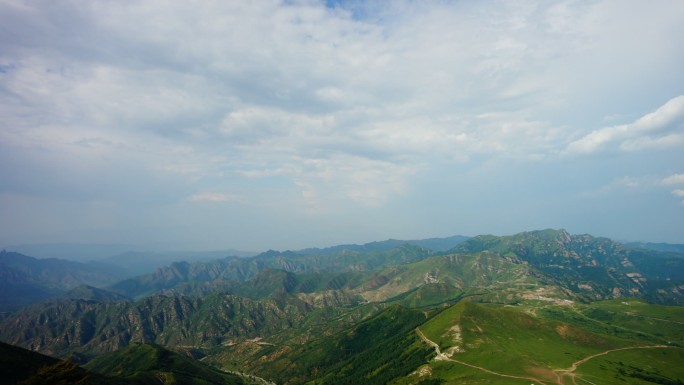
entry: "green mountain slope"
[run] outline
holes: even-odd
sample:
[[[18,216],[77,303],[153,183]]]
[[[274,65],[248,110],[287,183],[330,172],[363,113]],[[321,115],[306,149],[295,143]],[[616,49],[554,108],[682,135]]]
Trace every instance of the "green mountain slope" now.
[[[492,383],[575,385],[584,382],[598,384],[621,382],[634,384],[675,383],[684,377],[679,369],[684,345],[684,307],[656,305],[681,303],[684,290],[684,259],[676,254],[629,248],[604,238],[569,234],[563,230],[542,230],[503,237],[477,236],[442,254],[411,244],[394,245],[391,241],[354,248],[313,249],[297,252],[269,252],[250,258],[229,258],[205,263],[175,263],[152,274],[120,282],[111,288],[138,299],[128,300],[110,292],[86,286],[78,287],[64,299],[28,306],[0,319],[0,340],[59,357],[75,355],[81,360],[124,349],[97,364],[101,373],[123,375],[131,380],[148,369],[135,366],[151,362],[150,367],[160,367],[165,360],[183,366],[174,356],[166,357],[159,346],[189,351],[205,357],[204,362],[237,372],[251,373],[281,383],[343,384],[348,383],[389,384]],[[183,375],[164,369],[151,369],[158,380],[181,381]],[[635,357],[642,352],[643,364]]]
[[[573,385],[584,380],[597,384],[615,383],[616,376],[622,378],[620,383],[637,384],[661,383],[674,384],[684,377],[684,370],[679,363],[684,356],[684,314],[681,307],[666,307],[634,301],[626,302],[617,301],[588,304],[545,304],[540,308],[537,301],[522,301],[516,306],[462,301],[455,305],[426,311],[392,306],[344,331],[302,344],[296,343],[271,344],[245,349],[234,346],[225,347],[220,353],[208,358],[209,362],[228,368],[239,368],[279,382],[293,384],[384,384],[480,383],[495,384],[548,384]],[[620,357],[619,361],[609,360],[596,368],[592,360],[605,357]],[[639,356],[643,357],[649,365],[643,365]]]
[[[466,362],[477,363],[485,362],[491,367],[521,376],[526,375],[536,367],[551,368],[555,365],[562,367],[570,366],[574,360],[609,349],[624,346],[621,341],[589,333],[564,323],[549,321],[512,309],[501,307],[490,307],[467,302],[463,302],[434,317],[420,329],[426,337],[438,344],[444,354]]]
[[[103,355],[88,363],[85,367],[91,371],[104,375],[123,379],[130,384],[149,384],[153,383],[187,385],[219,385],[244,384],[245,382],[242,378],[236,375],[220,371],[193,359],[165,349],[158,345],[146,344],[133,344],[121,350]]]
[[[465,236],[456,235],[454,236],[439,238],[432,238],[416,240],[405,240],[389,239],[385,241],[380,241],[372,242],[360,245],[354,244],[339,245],[326,248],[312,248],[300,250],[295,253],[305,255],[318,255],[333,254],[342,251],[347,251],[362,252],[390,250],[398,247],[407,244],[429,249],[436,252],[440,252],[448,250],[470,238]]]
[[[360,323],[342,332],[299,346],[272,346],[241,364],[249,367],[251,371],[264,374],[264,376],[284,383],[339,384],[383,384],[395,378],[403,377],[427,360],[431,353],[430,349],[422,344],[414,332],[415,327],[426,321],[426,316],[422,311],[410,309],[395,305]],[[268,360],[259,359],[259,355],[268,357]]]
[[[140,298],[162,290],[172,288],[178,285],[189,282],[244,281],[254,278],[264,267],[263,263],[253,259],[231,258],[207,262],[200,262],[191,264],[187,262],[175,262],[168,266],[157,269],[154,273],[139,276],[121,281],[109,287],[110,290],[131,298]]]
[[[424,259],[434,254],[428,249],[408,244],[404,244],[389,250],[354,251],[344,249],[330,253],[318,254],[299,254],[292,252],[282,252],[270,251],[251,258],[230,258],[204,263],[195,263],[179,262],[158,270],[154,273],[122,281],[112,286],[111,290],[131,298],[139,298],[162,290],[175,288],[189,283],[195,285],[199,283],[218,283],[219,287],[224,281],[243,282],[257,278],[258,274],[267,268],[302,274],[318,274],[373,271],[380,268],[414,262]]]
[[[0,384],[43,385],[137,385],[150,384],[187,385],[216,385],[249,384],[253,382],[238,375],[222,372],[198,361],[155,345],[143,344],[134,344],[121,350],[101,356],[87,364],[85,368],[80,367],[69,360],[64,361],[0,342]]]
[[[586,301],[627,296],[642,297],[662,303],[679,303],[684,301],[684,259],[674,254],[629,248],[605,238],[597,238],[586,235],[571,235],[563,230],[541,230],[503,237],[480,236],[465,240],[446,254],[475,254],[485,252],[489,254],[487,264],[497,263],[493,255],[501,256],[511,269],[520,270],[523,265],[530,275],[535,275],[547,282],[582,296]],[[386,279],[393,274],[383,271],[419,262],[434,256],[434,251],[414,245],[403,244],[389,250],[367,246],[353,250],[336,248],[307,250],[300,253],[270,251],[252,258],[230,258],[212,262],[191,264],[184,262],[175,263],[154,273],[127,280],[114,285],[111,289],[126,296],[139,298],[155,293],[194,295],[204,295],[213,291],[218,291],[256,298],[264,298],[275,292],[309,293],[322,291],[325,279],[344,281],[326,289],[354,289],[356,294],[370,290],[358,288],[364,278],[352,273],[375,273],[378,279]],[[263,276],[267,269],[299,274],[297,280],[301,281],[304,275],[311,275],[307,283],[283,282],[268,282],[274,278]],[[481,286],[477,281],[473,285],[464,274],[461,284],[453,280],[453,286]],[[470,268],[461,267],[462,274],[479,269],[477,263]],[[391,291],[381,290],[373,301]],[[251,280],[250,287],[240,284]],[[502,276],[496,281],[505,282],[506,278]],[[454,290],[450,287],[441,285],[443,289]],[[325,274],[338,276],[325,278]],[[268,287],[268,283],[281,286]]]
[[[203,297],[153,296],[134,302],[99,302],[80,300],[66,300],[27,307],[0,322],[0,339],[9,343],[58,357],[66,357],[73,353],[82,353],[88,356],[115,351],[132,343],[157,343],[168,347],[189,346],[208,349],[257,338],[268,338],[279,335],[283,338],[304,338],[312,333],[320,335],[348,325],[365,316],[372,308],[315,308],[293,296],[260,300],[222,294],[214,294]]]
[[[73,384],[90,385],[123,385],[127,382],[88,372],[68,360],[64,361],[0,342],[0,385],[11,384],[34,385],[69,385]]]
[[[70,290],[61,296],[64,298],[87,300],[99,302],[109,302],[126,301],[127,298],[117,293],[87,285],[80,285]]]
[[[361,294],[369,301],[397,300],[405,304],[421,307],[435,305],[448,300],[475,294],[493,299],[497,298],[502,301],[518,298],[521,293],[538,288],[543,285],[535,273],[530,267],[499,255],[488,253],[449,255],[433,257],[414,263],[383,269],[376,273],[376,281],[382,282],[374,287],[365,287]]]
[[[649,255],[630,251],[608,240],[582,236],[571,236],[563,231],[548,230],[505,237],[476,237],[461,244],[456,251],[477,249],[488,250],[471,253],[431,256],[431,252],[411,245],[404,245],[390,251],[370,252],[363,268],[357,263],[363,255],[354,251],[327,255],[284,255],[277,252],[268,258],[264,255],[251,259],[231,259],[199,264],[177,263],[153,275],[130,281],[148,288],[170,286],[157,294],[129,303],[124,301],[103,303],[74,300],[34,305],[7,317],[1,324],[0,338],[10,343],[58,356],[67,356],[71,351],[92,354],[114,351],[133,342],[151,342],[169,346],[192,346],[207,349],[257,338],[273,343],[298,337],[305,340],[333,331],[363,317],[374,309],[392,303],[421,308],[455,303],[464,298],[511,304],[531,300],[546,304],[599,297],[613,297],[625,294],[650,298],[659,295],[668,298],[679,298],[669,292],[647,291],[649,286],[641,280],[647,273],[651,281],[663,267],[645,266],[642,275],[637,267]],[[679,273],[673,272],[659,279],[672,285]],[[327,329],[323,324],[346,314],[350,316]],[[307,272],[301,273],[268,267],[269,263]],[[342,272],[311,272],[324,266],[332,270],[340,268]],[[321,322],[311,322],[317,316]]]
[[[678,346],[684,347],[684,307],[649,304],[639,299],[620,299],[585,304],[575,304],[571,306],[549,307],[538,308],[534,310],[539,316],[548,319],[566,322],[591,332],[614,336],[624,339],[645,341],[651,343]]]
[[[0,342],[0,384],[13,384],[23,380],[27,379],[37,372],[41,368],[56,364],[59,360],[37,353],[33,352],[7,344]]]
[[[354,310],[361,304],[397,303],[417,307],[432,306],[448,302],[453,303],[465,296],[477,295],[484,298],[511,302],[530,292],[544,288],[553,293],[555,288],[544,286],[526,265],[518,264],[494,254],[480,253],[472,255],[438,256],[411,263],[394,266],[375,272],[358,272],[307,274],[297,274],[280,270],[264,269],[248,282],[223,281],[211,284],[205,296],[191,282],[178,285],[166,295],[153,295],[134,302],[115,301],[98,291],[108,301],[78,300],[65,300],[30,306],[8,317],[1,323],[0,338],[10,343],[58,356],[65,356],[72,352],[94,354],[117,350],[133,342],[152,342],[169,346],[185,345],[207,347],[216,346],[239,339],[266,338],[292,330],[299,329],[315,316],[324,320],[344,314],[352,314],[351,319],[357,319],[367,312]],[[92,290],[83,289],[87,292],[78,297],[87,297]],[[196,296],[182,295],[185,289]],[[300,331],[304,335],[312,335],[310,331]],[[563,293],[556,289],[557,296],[562,297]],[[203,288],[205,283],[193,283]]]
[[[589,235],[570,235],[564,230],[549,230],[522,233],[510,236],[499,237],[486,235],[472,238],[455,247],[451,252],[458,253],[471,253],[485,251],[516,259],[531,266],[554,279],[560,284],[583,296],[587,300],[598,300],[626,296],[643,297],[657,302],[684,304],[684,259],[662,252],[633,249],[605,238],[596,238]]]
[[[426,343],[440,352],[434,359],[398,383],[413,383],[422,377],[450,383],[534,384],[553,384],[568,385],[578,383],[619,383],[648,384],[634,376],[630,378],[627,368],[633,368],[632,374],[639,373],[635,368],[645,368],[638,356],[648,357],[654,364],[660,359],[660,364],[651,368],[649,373],[656,373],[654,368],[675,383],[680,379],[684,379],[684,368],[677,364],[684,355],[684,350],[672,342],[664,342],[670,339],[681,339],[682,327],[677,323],[670,323],[670,329],[674,326],[680,330],[655,341],[649,337],[655,331],[651,325],[641,325],[630,333],[617,333],[612,329],[638,326],[627,319],[605,320],[601,326],[587,330],[577,325],[573,319],[560,318],[554,319],[543,312],[539,313],[537,307],[526,304],[512,307],[462,302],[443,311],[420,326],[418,330]],[[597,357],[632,357],[619,365],[603,366],[603,370],[583,365]],[[641,303],[643,313],[668,313],[662,309]],[[615,302],[595,304],[593,310],[616,307]],[[569,305],[558,306],[553,304],[554,311],[578,311]],[[675,317],[679,323],[684,319],[678,310]],[[620,374],[620,366],[624,366],[624,373]],[[615,381],[616,376],[622,377],[622,381]],[[581,311],[589,311],[580,304]]]

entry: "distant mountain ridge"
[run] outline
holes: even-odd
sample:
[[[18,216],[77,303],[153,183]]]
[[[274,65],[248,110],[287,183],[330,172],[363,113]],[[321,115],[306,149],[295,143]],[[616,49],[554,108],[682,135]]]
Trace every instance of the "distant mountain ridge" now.
[[[267,267],[278,268],[298,272],[330,271],[334,267],[326,266],[324,261],[317,270],[310,262],[303,262],[307,267],[297,267],[297,260],[312,260],[321,256],[348,253],[364,256],[368,252],[382,253],[403,245],[413,245],[437,251],[454,246],[468,238],[461,236],[408,241],[390,240],[359,245],[343,245],[320,249],[312,248],[299,251],[267,251],[252,258],[254,254],[232,250],[235,254],[226,254],[230,251],[197,252],[126,252],[96,261],[82,262],[52,258],[41,259],[3,250],[0,254],[0,288],[3,293],[0,297],[0,312],[9,311],[50,298],[58,297],[80,285],[102,288],[135,275],[141,276],[113,286],[113,290],[124,296],[135,297],[170,288],[182,282],[224,280],[245,281],[254,278],[258,272]],[[108,250],[120,250],[125,246],[68,245],[26,245],[26,249],[37,251],[42,255],[54,249],[63,255],[74,253],[84,260],[91,251],[96,257]],[[375,268],[372,264],[359,263],[356,267],[349,265],[350,270]],[[277,257],[278,261],[271,261],[271,257]]]
[[[154,273],[125,280],[113,285],[109,289],[131,298],[144,296],[160,290],[172,288],[182,283],[195,282],[231,281],[245,282],[256,277],[259,272],[266,268],[279,269],[294,273],[307,274],[354,272],[369,271],[387,266],[418,261],[435,254],[434,251],[405,243],[393,249],[382,248],[365,252],[343,249],[334,251],[326,250],[323,254],[301,253],[289,251],[281,252],[270,250],[251,258],[230,258],[204,263],[195,263],[179,262],[159,269]]]
[[[567,231],[547,229],[500,237],[483,235],[472,238],[455,237],[451,240],[458,244],[447,251],[439,252],[416,245],[392,240],[361,245],[345,245],[322,249],[308,249],[282,252],[270,250],[251,258],[230,258],[204,263],[189,263],[181,262],[159,269],[154,273],[126,280],[114,285],[109,289],[131,298],[171,289],[178,289],[185,294],[193,294],[192,287],[200,290],[194,294],[210,292],[212,286],[224,291],[233,292],[236,286],[235,282],[245,282],[254,278],[265,269],[278,269],[293,273],[310,274],[356,272],[368,272],[392,266],[414,263],[433,256],[455,254],[468,254],[488,252],[500,255],[514,262],[529,264],[570,290],[585,295],[587,299],[611,298],[615,296],[643,296],[657,302],[670,301],[684,295],[684,260],[677,254],[630,248],[606,238],[598,238],[587,235],[570,235]],[[652,258],[657,258],[658,262],[654,264]]]
[[[14,310],[23,306],[61,295],[67,291],[83,284],[98,286],[104,286],[119,281],[125,277],[125,273],[115,266],[99,263],[85,263],[56,259],[38,259],[12,252],[2,250],[0,254],[0,303],[0,311],[4,312]]]
[[[127,301],[128,298],[117,293],[87,285],[80,285],[70,290],[62,295],[61,298],[64,298],[78,300],[86,300],[100,302],[110,302]]]
[[[117,244],[82,244],[60,243],[46,243],[44,244],[24,244],[4,246],[4,249],[40,259],[56,258],[79,262],[102,261],[112,262],[113,259],[130,254],[143,255],[152,259],[164,259],[167,263],[179,260],[178,257],[189,259],[197,259],[207,258],[211,259],[229,256],[252,256],[258,253],[233,249],[209,251],[175,250],[164,251],[167,247],[163,247]]]
[[[636,248],[651,250],[666,252],[671,252],[684,254],[684,244],[657,243],[647,242],[629,242],[624,244],[629,247]]]
[[[102,262],[115,265],[127,272],[129,276],[135,276],[150,273],[161,267],[167,266],[172,263],[181,261],[193,263],[200,262],[206,262],[231,257],[251,257],[258,253],[247,252],[235,250],[227,250],[225,251],[214,251],[194,252],[190,251],[174,252],[153,252],[129,251],[104,258],[99,260]]]
[[[606,238],[597,238],[590,235],[571,235],[565,230],[547,229],[500,237],[484,235],[471,238],[449,251],[455,253],[468,253],[486,251],[516,258],[557,279],[574,291],[582,294],[593,300],[624,296],[640,296],[656,302],[666,302],[683,303],[684,289],[684,257],[657,251],[631,248]]]
[[[306,255],[313,254],[332,254],[344,250],[363,252],[372,251],[378,251],[389,250],[405,244],[413,245],[429,249],[436,252],[446,251],[452,248],[470,238],[466,236],[456,235],[454,236],[439,238],[432,238],[417,240],[404,240],[390,239],[383,241],[377,241],[364,244],[348,244],[340,245],[324,248],[309,248],[296,251],[293,253]]]

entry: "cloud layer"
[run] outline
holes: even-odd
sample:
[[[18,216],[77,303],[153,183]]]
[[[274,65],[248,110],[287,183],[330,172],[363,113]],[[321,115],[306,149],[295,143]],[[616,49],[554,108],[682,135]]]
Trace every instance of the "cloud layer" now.
[[[569,144],[567,149],[569,153],[591,153],[603,150],[612,145],[623,151],[633,151],[645,149],[674,148],[684,148],[684,94],[670,100],[655,111],[647,114],[630,124],[607,127],[593,131],[580,139]]]
[[[0,208],[13,216],[2,223],[0,243],[71,241],[88,242],[166,242],[169,238],[189,246],[254,248],[309,246],[318,243],[520,230],[548,226],[627,237],[638,237],[640,228],[571,217],[565,210],[590,215],[601,201],[584,201],[586,194],[621,178],[661,179],[684,171],[684,51],[684,5],[679,1],[514,2],[391,2],[380,5],[355,2],[281,1],[177,3],[173,2],[42,1],[0,1]],[[637,203],[645,210],[670,210],[653,199],[673,201],[661,183],[654,182],[639,200],[625,195],[616,213]],[[681,213],[665,215],[661,239],[683,239]],[[524,207],[537,214],[523,215],[515,207]]]

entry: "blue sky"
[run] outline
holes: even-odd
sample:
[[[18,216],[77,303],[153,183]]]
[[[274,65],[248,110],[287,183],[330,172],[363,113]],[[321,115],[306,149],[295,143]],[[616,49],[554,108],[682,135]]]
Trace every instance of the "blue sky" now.
[[[684,1],[389,1],[385,2],[265,1],[34,1],[0,0],[0,245],[40,243],[113,243],[188,249],[290,249],[396,238],[410,239],[453,235],[504,234],[550,227],[620,239],[684,243],[684,57]]]

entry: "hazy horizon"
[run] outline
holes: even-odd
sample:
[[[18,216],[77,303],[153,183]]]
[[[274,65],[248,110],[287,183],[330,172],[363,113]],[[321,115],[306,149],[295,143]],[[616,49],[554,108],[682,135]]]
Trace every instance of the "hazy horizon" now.
[[[39,1],[0,1],[0,227],[0,245],[60,244],[159,245],[176,250],[288,250],[395,239],[412,239],[485,234],[505,235],[547,228],[563,228],[573,234],[586,233],[622,241],[684,243],[684,39],[684,1],[507,2],[417,1],[364,2],[348,1],[163,2],[154,0],[140,3],[98,1],[65,2]]]
[[[470,238],[480,235],[508,236],[513,234],[484,234],[470,235],[457,234],[449,236],[404,239],[392,238],[382,239],[360,242],[343,242],[335,244],[311,245],[289,249],[280,249],[268,247],[257,250],[241,250],[233,248],[215,249],[185,249],[173,248],[168,245],[154,244],[125,245],[121,244],[75,244],[65,243],[43,244],[0,245],[0,250],[11,252],[17,252],[29,256],[41,259],[50,258],[55,258],[79,261],[93,261],[130,253],[137,253],[164,256],[174,255],[188,257],[222,253],[219,257],[234,256],[253,256],[270,250],[285,251],[297,251],[312,248],[324,249],[330,247],[345,245],[361,245],[369,243],[397,240],[404,241],[418,241],[428,239],[443,239],[453,237],[463,237]],[[647,240],[612,239],[613,241],[623,243],[658,243]],[[544,229],[535,229],[528,231],[546,230]],[[593,236],[602,237],[599,235],[589,234]]]

